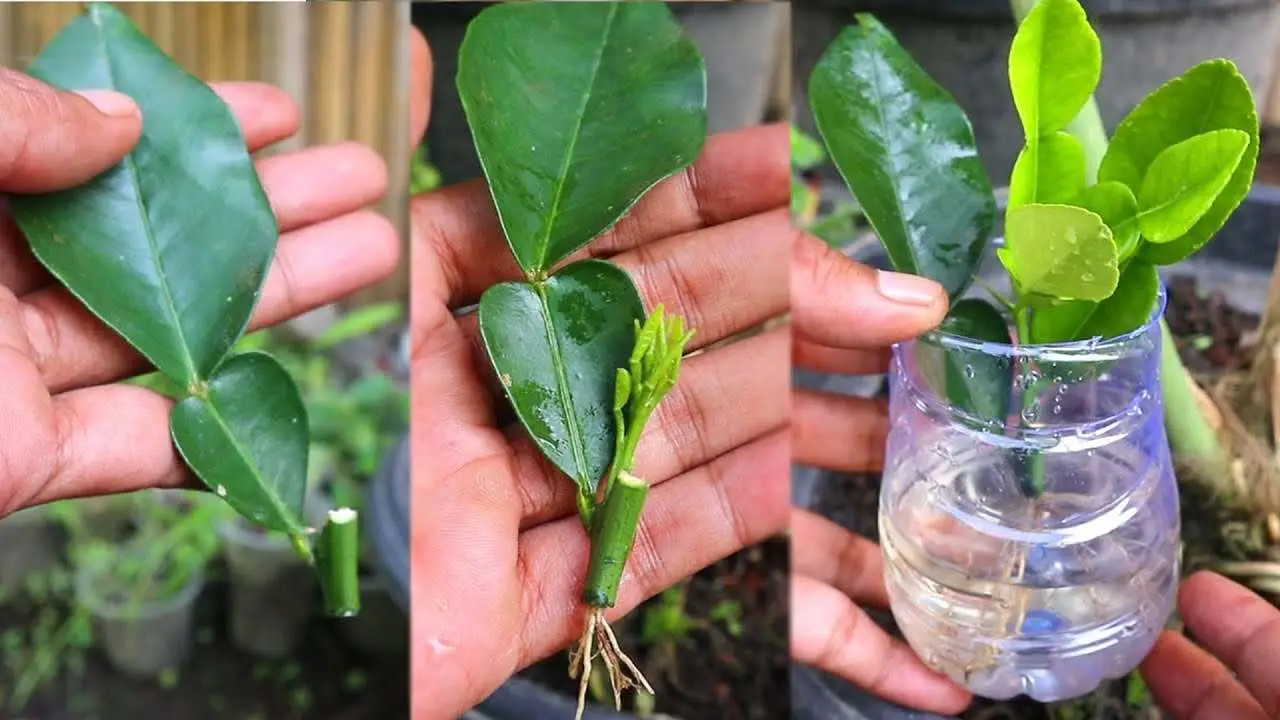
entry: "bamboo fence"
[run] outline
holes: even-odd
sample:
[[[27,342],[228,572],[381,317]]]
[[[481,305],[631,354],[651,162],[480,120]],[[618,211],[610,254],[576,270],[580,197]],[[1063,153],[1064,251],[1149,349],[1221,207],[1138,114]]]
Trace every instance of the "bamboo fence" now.
[[[300,135],[265,152],[275,152],[352,139],[376,149],[386,161],[392,178],[387,196],[377,208],[395,223],[403,243],[407,243],[407,190],[412,147],[408,119],[408,50],[409,4],[392,0],[362,0],[358,2],[123,2],[116,5],[162,48],[188,70],[205,81],[250,80],[269,82],[286,90],[303,109]],[[81,11],[81,2],[0,3],[0,64],[22,70],[53,36]],[[404,298],[408,287],[404,262],[398,275],[361,296],[361,300]],[[409,257],[407,244],[401,257]]]

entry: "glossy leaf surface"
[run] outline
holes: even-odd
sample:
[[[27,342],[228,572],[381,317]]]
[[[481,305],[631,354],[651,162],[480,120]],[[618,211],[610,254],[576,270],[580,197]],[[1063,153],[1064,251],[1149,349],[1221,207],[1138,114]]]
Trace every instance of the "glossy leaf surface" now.
[[[926,375],[936,388],[945,388],[945,396],[951,404],[985,421],[1002,421],[1009,409],[1012,379],[1010,363],[1002,356],[958,347],[931,347],[925,340],[926,353],[936,359],[923,363]],[[1007,320],[991,303],[979,298],[965,298],[954,303],[940,328],[944,333],[1008,346],[1011,341]]]
[[[929,277],[943,285],[953,298],[959,296],[972,277],[990,237],[996,209],[990,183],[977,152],[969,121],[951,96],[925,73],[887,30],[869,15],[858,15],[858,24],[844,29],[824,53],[810,76],[809,91],[814,118],[832,159],[878,235],[896,270]]]
[[[543,453],[580,486],[593,491],[606,472],[614,454],[616,435],[612,409],[618,369],[627,367],[634,344],[636,323],[645,319],[642,302],[629,276],[617,266],[601,261],[590,260],[570,264],[539,285],[517,282],[497,284],[483,294],[479,308],[480,327],[489,357],[521,421]]]
[[[172,434],[180,453],[197,476],[237,511],[266,528],[294,534],[301,533],[309,440],[307,415],[299,393],[288,373],[270,356],[255,352],[233,356],[220,366],[209,381],[205,396],[190,395],[176,406],[171,417]]]
[[[1015,106],[1023,124],[1025,136],[1030,140],[1064,129],[1081,110],[1092,94],[1100,79],[1102,60],[1100,42],[1079,3],[1074,0],[1041,0],[1020,24],[1011,46],[1009,60],[1009,78]]]
[[[1073,205],[1024,205],[1009,213],[1005,228],[1006,246],[998,251],[998,256],[1014,280],[1021,294],[1030,294],[1063,299],[1102,300],[1114,291],[1118,277],[1116,248],[1109,229],[1097,214]]]
[[[706,137],[706,82],[702,57],[663,3],[501,3],[486,8],[470,23],[460,51],[457,89],[509,244],[522,269],[531,277],[545,275],[560,261],[615,223],[651,186],[694,161]]]
[[[279,230],[237,124],[229,108],[206,84],[182,70],[116,9],[97,2],[59,34],[35,60],[30,72],[51,84],[69,89],[112,88],[135,98],[145,118],[143,135],[135,150],[120,164],[85,185],[61,192],[11,198],[12,211],[38,259],[92,311],[124,337],[163,372],[184,386],[209,375],[245,329],[274,252]]]
[[[1146,98],[1117,126],[1099,171],[1099,180],[1112,180],[1123,183],[1138,193],[1152,163],[1167,148],[1200,134],[1220,129],[1237,129],[1249,135],[1250,142],[1230,179],[1211,207],[1189,231],[1177,239],[1161,244],[1145,244],[1139,254],[1154,265],[1168,265],[1192,254],[1206,243],[1221,227],[1248,192],[1258,157],[1258,120],[1254,98],[1247,82],[1232,62],[1225,60],[1211,60],[1200,64],[1162,86]]]
[[[1157,156],[1148,169],[1139,194],[1139,221],[1142,234],[1150,243],[1161,243],[1175,240],[1190,230],[1209,210],[1230,179],[1248,146],[1249,138],[1246,133],[1231,128],[1201,134],[1168,147]]]

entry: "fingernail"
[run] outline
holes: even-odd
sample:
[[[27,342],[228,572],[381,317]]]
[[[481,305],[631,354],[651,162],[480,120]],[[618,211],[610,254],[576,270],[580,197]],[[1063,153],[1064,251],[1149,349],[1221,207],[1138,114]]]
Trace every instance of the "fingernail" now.
[[[89,101],[99,111],[108,116],[117,117],[140,116],[141,112],[136,102],[128,96],[120,92],[109,90],[85,90],[76,92],[82,97]]]
[[[892,302],[916,306],[929,306],[938,301],[937,284],[932,281],[914,275],[884,271],[877,271],[877,287],[881,295]]]

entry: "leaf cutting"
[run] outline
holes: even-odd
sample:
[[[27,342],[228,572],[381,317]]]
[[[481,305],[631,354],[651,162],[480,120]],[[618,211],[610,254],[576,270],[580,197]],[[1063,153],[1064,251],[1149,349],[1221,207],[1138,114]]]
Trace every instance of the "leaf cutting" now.
[[[993,292],[956,301],[942,332],[979,341],[1044,345],[1122,336],[1152,322],[1161,292],[1157,267],[1179,262],[1201,248],[1222,226],[1246,195],[1258,157],[1259,126],[1253,93],[1233,63],[1219,58],[1203,62],[1149,94],[1118,126],[1109,145],[1091,101],[1102,72],[1102,46],[1078,0],[1013,1],[1019,24],[1008,58],[1010,88],[1025,140],[1011,174],[1002,248],[996,251],[1014,290],[1012,298]],[[996,206],[964,113],[874,18],[859,14],[856,25],[844,30],[824,53],[809,81],[813,112],[826,147],[881,240],[895,269],[935,279],[958,299],[976,275],[991,234],[990,212]],[[1030,408],[1053,373],[1041,368],[977,361],[962,349],[951,349],[941,358],[929,358],[927,378],[951,403],[991,429],[1002,427],[1010,414]],[[1172,443],[1202,455],[1213,446],[1198,408],[1171,400],[1191,396],[1176,390],[1189,381],[1175,353],[1166,354],[1162,377],[1175,386],[1166,414]],[[1031,453],[1022,486],[1032,497],[1043,490],[1043,456]],[[1015,374],[1038,380],[1018,388]]]
[[[307,418],[299,393],[288,373],[268,354],[231,352],[247,327],[275,251],[279,230],[236,121],[227,105],[205,83],[184,71],[118,10],[105,3],[92,3],[36,57],[28,72],[47,83],[67,90],[112,89],[131,96],[141,108],[145,127],[136,148],[118,164],[86,184],[65,191],[11,197],[11,210],[38,260],[92,312],[147,358],[181,392],[170,421],[174,443],[195,475],[245,517],[266,528],[288,534],[304,559],[316,559],[304,512],[308,442]],[[349,567],[352,583],[357,553],[352,532],[343,532],[344,541],[326,551],[320,575],[333,614],[350,615],[358,611],[358,596],[353,587],[334,588],[328,580],[349,577],[336,566]],[[343,524],[354,526],[355,519],[342,512]]]
[[[623,689],[653,690],[621,648],[603,613],[615,604],[647,494],[648,482],[635,474],[634,455],[652,413],[675,384],[691,330],[660,306],[647,314],[635,284],[623,269],[603,260],[571,260],[576,252],[619,220],[653,185],[692,163],[706,138],[706,80],[702,57],[661,3],[498,4],[482,10],[470,24],[460,50],[457,88],[507,241],[525,278],[493,285],[482,296],[478,308],[481,333],[489,358],[517,417],[542,453],[576,485],[579,515],[592,546],[582,598],[589,609],[586,627],[573,655],[571,672],[580,679],[578,714],[582,714],[593,662],[602,658],[619,708]]]

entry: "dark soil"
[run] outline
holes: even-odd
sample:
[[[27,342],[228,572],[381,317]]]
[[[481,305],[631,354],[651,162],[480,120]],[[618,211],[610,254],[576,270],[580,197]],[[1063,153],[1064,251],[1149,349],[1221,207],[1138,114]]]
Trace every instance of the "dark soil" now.
[[[650,600],[614,626],[620,643],[645,674],[655,690],[653,710],[683,720],[770,720],[787,717],[791,708],[788,695],[788,593],[789,549],[785,539],[774,539],[728,557],[689,578],[683,585],[683,614],[690,624],[683,636],[644,637],[647,613],[669,613],[672,604],[661,596]],[[523,675],[569,695],[576,695],[578,684],[567,677],[567,655],[560,653],[527,669]]]
[[[279,661],[259,660],[236,649],[229,643],[225,605],[226,587],[211,585],[204,593],[197,608],[196,634],[189,659],[174,675],[153,680],[134,680],[117,673],[98,650],[89,650],[81,673],[66,668],[56,680],[37,693],[16,716],[0,708],[0,716],[49,720],[390,720],[408,717],[408,660],[403,656],[366,657],[346,645],[333,619],[315,618],[294,657]],[[29,626],[37,609],[6,604],[0,623],[0,634],[11,628]],[[15,681],[8,669],[0,669],[0,686],[6,698]]]
[[[1197,374],[1216,374],[1243,366],[1251,361],[1251,349],[1242,346],[1242,338],[1258,327],[1260,319],[1257,315],[1243,312],[1229,305],[1221,291],[1201,292],[1193,276],[1172,277],[1168,285],[1168,305],[1166,311],[1166,319],[1184,362],[1190,371]]]

